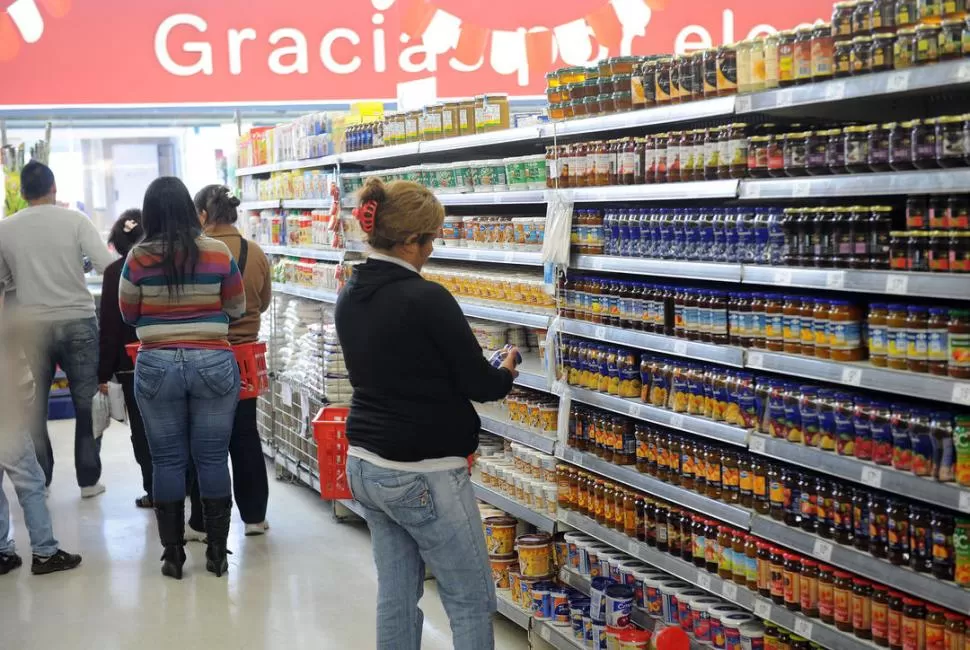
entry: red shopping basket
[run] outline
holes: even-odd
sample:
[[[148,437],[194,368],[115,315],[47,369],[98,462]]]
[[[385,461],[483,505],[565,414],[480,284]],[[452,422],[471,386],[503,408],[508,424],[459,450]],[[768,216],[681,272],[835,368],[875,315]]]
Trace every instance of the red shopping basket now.
[[[269,386],[268,374],[266,362],[266,344],[262,342],[233,345],[232,350],[239,367],[240,375],[240,399],[249,399],[257,397],[268,390]],[[126,351],[134,364],[141,343],[126,344]]]
[[[318,464],[321,498],[327,500],[353,499],[349,488],[346,470],[348,443],[346,436],[346,421],[349,411],[347,407],[323,407],[313,421],[313,430],[318,449]]]

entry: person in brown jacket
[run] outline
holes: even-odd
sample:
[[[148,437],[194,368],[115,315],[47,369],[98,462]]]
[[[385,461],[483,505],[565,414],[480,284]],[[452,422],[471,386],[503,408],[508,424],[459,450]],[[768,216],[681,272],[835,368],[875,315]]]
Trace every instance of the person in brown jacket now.
[[[246,311],[243,317],[230,323],[228,339],[231,345],[257,342],[260,326],[261,314],[269,308],[271,299],[271,278],[268,258],[258,245],[244,238],[234,225],[238,218],[237,208],[240,202],[224,185],[208,185],[195,195],[194,202],[207,236],[219,240],[227,246],[235,258],[242,274],[246,298]],[[265,463],[257,428],[257,398],[239,400],[236,412],[229,450],[232,463],[233,492],[247,536],[263,534],[269,527],[266,517],[268,497],[268,483]],[[206,541],[200,497],[197,483],[194,479],[194,472],[190,471],[192,509],[185,535],[186,541]]]

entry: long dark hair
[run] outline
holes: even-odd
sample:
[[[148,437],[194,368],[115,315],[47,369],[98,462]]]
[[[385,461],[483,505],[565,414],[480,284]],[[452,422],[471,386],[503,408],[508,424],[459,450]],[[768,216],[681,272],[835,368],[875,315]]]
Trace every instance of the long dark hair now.
[[[194,276],[199,256],[199,250],[196,240],[203,231],[191,197],[185,185],[176,177],[160,177],[151,183],[145,193],[142,214],[142,226],[145,232],[145,243],[158,260],[153,266],[162,268],[170,295],[180,293],[187,278]]]
[[[229,188],[224,185],[213,184],[205,187],[194,196],[194,204],[200,216],[203,210],[207,212],[207,225],[224,224],[235,224],[238,218],[237,208],[240,204],[240,200],[232,195]]]

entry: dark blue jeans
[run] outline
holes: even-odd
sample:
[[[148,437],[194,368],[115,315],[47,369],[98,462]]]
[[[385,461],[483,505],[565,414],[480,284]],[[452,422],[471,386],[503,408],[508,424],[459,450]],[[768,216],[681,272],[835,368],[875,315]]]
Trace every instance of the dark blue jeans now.
[[[46,484],[51,484],[54,461],[47,425],[47,411],[51,385],[57,364],[63,369],[69,382],[71,395],[76,415],[75,430],[75,464],[77,483],[82,487],[94,486],[100,478],[102,469],[100,457],[101,440],[93,438],[92,403],[98,388],[97,376],[98,360],[98,326],[96,318],[67,321],[39,322],[33,324],[26,352],[35,382],[35,397],[30,427],[31,435],[39,463],[44,472]]]
[[[190,458],[195,464],[202,498],[222,498],[230,496],[231,484],[228,463],[228,450],[239,393],[240,378],[237,364],[231,350],[174,349],[142,351],[138,354],[135,371],[135,395],[144,421],[153,464],[153,497],[156,502],[184,501],[186,494],[186,479]]]

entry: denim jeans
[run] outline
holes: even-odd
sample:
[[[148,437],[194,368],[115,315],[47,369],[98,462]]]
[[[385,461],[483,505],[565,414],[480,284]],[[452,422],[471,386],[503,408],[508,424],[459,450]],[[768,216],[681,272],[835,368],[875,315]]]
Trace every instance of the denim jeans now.
[[[23,510],[25,523],[28,530],[33,554],[40,557],[50,557],[58,551],[58,541],[54,538],[50,513],[47,506],[45,491],[45,476],[36,456],[32,443],[25,431],[20,434],[2,429],[0,434],[3,438],[0,442],[0,555],[12,554],[15,550],[14,540],[10,536],[10,506],[2,487],[3,478],[5,474],[11,479],[20,504]]]
[[[138,354],[135,371],[135,395],[144,421],[153,464],[153,499],[157,502],[184,501],[186,494],[186,479],[190,457],[197,471],[202,498],[222,498],[230,496],[231,486],[228,464],[228,449],[239,392],[240,380],[238,366],[231,350],[167,349],[142,351]]]
[[[420,650],[423,616],[418,604],[422,595],[426,564],[436,578],[442,601],[449,618],[455,650],[490,650],[495,647],[492,613],[496,611],[496,599],[482,526],[467,468],[431,473],[416,473],[385,469],[351,456],[346,464],[350,487],[355,498],[363,507],[372,538],[373,551],[378,575],[377,646],[379,650]]]
[[[75,464],[77,483],[82,487],[94,486],[100,478],[102,469],[100,457],[101,440],[93,438],[92,403],[98,388],[97,375],[99,350],[97,318],[35,323],[25,350],[35,382],[35,395],[30,427],[33,444],[47,485],[51,484],[54,461],[47,425],[47,412],[50,389],[56,366],[60,366],[66,374],[76,415],[75,426]]]

